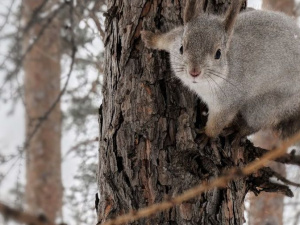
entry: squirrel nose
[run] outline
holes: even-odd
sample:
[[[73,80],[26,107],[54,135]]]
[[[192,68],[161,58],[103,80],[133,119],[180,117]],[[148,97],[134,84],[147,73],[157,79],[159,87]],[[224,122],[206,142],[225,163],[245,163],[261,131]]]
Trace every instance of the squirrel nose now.
[[[201,74],[201,70],[195,69],[190,70],[189,72],[191,76],[196,78],[197,77]]]

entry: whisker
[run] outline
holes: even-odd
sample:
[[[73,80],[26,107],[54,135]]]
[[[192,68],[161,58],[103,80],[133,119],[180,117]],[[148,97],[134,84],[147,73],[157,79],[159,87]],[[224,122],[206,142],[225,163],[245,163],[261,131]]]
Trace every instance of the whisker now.
[[[171,68],[176,69],[187,70],[185,69],[187,68],[178,66],[177,67],[173,67]]]
[[[185,68],[185,65],[183,64],[179,64],[181,63],[175,64],[173,62],[172,66],[175,67],[180,67]]]
[[[182,71],[183,73],[184,69],[180,68],[171,68],[175,71]]]
[[[226,79],[227,78],[221,75],[225,75],[220,72],[212,69],[206,69],[209,71],[213,72],[213,73],[218,75],[222,78]]]
[[[223,93],[226,97],[227,98],[229,97],[227,95],[221,87],[212,77],[208,76],[216,85]]]
[[[209,85],[209,87],[213,96],[213,101],[215,101],[215,97],[214,96],[216,93],[215,88],[211,88],[214,86],[212,86],[206,76],[205,78]]]
[[[182,61],[182,57],[180,58],[179,56],[173,55],[171,56],[173,57],[181,61]]]
[[[180,67],[171,67],[174,69],[180,69],[184,70],[186,68]]]
[[[171,65],[173,66],[177,66],[186,67],[186,65],[184,63],[180,62],[172,62]]]
[[[231,82],[227,79],[216,73],[215,71],[207,69],[207,70],[209,73],[207,74],[210,74],[220,78],[227,82],[236,88],[240,91],[242,92],[242,90],[236,85]]]

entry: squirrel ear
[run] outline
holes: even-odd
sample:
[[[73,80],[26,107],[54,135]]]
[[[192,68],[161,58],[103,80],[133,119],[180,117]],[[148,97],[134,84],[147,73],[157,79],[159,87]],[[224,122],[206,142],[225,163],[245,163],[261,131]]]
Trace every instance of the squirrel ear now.
[[[195,18],[199,15],[204,12],[203,5],[204,0],[201,0],[200,3],[197,3],[197,0],[186,0],[186,4],[184,12],[184,24],[188,23],[190,21]]]
[[[177,38],[181,37],[183,33],[183,26],[180,26],[166,33],[160,34],[156,34],[152,32],[148,31],[141,31],[141,38],[147,48],[153,49],[164,50],[168,52],[169,52],[173,49],[173,45]],[[179,46],[178,49],[179,51]]]
[[[231,35],[237,17],[242,7],[243,1],[244,0],[231,0],[231,4],[230,8],[226,14],[225,20],[223,21],[225,29],[227,33],[227,34]]]

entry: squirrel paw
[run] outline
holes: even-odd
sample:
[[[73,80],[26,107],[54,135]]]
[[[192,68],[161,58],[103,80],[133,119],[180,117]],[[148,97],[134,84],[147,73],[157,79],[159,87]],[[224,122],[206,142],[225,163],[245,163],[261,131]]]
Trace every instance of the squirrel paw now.
[[[218,135],[219,137],[220,131],[214,127],[206,126],[205,129],[205,133],[208,137],[212,138],[216,138]]]

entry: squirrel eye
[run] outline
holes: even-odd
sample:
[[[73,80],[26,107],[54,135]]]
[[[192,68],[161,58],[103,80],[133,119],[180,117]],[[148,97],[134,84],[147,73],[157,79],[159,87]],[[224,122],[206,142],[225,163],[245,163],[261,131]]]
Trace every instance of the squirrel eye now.
[[[215,56],[215,59],[220,59],[221,55],[221,51],[222,50],[218,49]]]
[[[178,50],[180,50],[180,54],[183,54],[183,46],[181,45],[180,49]]]

